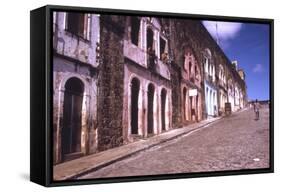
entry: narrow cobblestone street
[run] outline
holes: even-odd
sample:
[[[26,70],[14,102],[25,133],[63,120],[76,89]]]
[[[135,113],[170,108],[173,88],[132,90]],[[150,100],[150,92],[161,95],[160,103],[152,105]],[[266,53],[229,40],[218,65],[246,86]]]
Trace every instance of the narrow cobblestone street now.
[[[235,113],[229,117],[224,118],[210,125],[193,132],[189,134],[139,153],[122,161],[117,162],[101,169],[80,177],[79,179],[91,178],[112,177],[142,175],[149,175],[173,173],[201,172],[210,171],[233,170],[260,168],[265,168],[269,167],[269,111],[268,107],[263,107],[260,112],[260,120],[255,122],[253,109],[248,109],[241,112]]]

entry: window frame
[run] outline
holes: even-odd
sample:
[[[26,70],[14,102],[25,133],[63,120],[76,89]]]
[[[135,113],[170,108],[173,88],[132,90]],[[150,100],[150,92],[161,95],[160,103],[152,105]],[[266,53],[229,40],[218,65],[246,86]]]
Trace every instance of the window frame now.
[[[83,29],[81,34],[77,33],[72,32],[74,31],[69,30],[69,14],[75,12],[67,12],[66,14],[65,12],[64,27],[65,31],[80,39],[82,39],[86,41],[90,41],[91,39],[91,31],[92,19],[91,14],[85,13],[76,13],[74,14],[79,14],[83,15]],[[78,25],[77,27],[79,27]]]
[[[138,47],[140,47],[141,39],[140,35],[141,31],[141,18],[139,18],[136,16],[132,16],[130,19],[130,28],[131,26],[130,33],[130,39],[131,43]],[[137,39],[137,43],[135,43],[134,44],[132,35],[133,31],[133,19],[137,20],[138,22],[138,32]]]

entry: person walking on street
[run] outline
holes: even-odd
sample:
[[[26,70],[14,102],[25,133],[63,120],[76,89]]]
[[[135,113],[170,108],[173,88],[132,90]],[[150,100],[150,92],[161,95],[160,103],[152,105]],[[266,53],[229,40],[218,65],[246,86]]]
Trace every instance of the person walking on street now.
[[[260,105],[257,99],[256,100],[254,104],[255,120],[259,120],[259,113]]]

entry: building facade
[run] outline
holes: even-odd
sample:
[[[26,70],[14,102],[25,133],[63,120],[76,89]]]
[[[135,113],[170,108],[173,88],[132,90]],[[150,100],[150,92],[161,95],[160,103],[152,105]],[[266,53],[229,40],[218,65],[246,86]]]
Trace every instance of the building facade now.
[[[95,152],[97,147],[97,131],[96,127],[97,113],[97,69],[99,65],[97,52],[99,41],[99,16],[91,14],[68,13],[56,12],[53,16],[53,94],[53,133],[54,147],[53,151],[54,163],[61,162]]]
[[[123,137],[127,143],[136,139],[151,136],[169,130],[171,127],[171,115],[172,111],[171,92],[170,71],[167,58],[164,57],[168,52],[168,43],[167,38],[159,20],[155,18],[143,17],[126,17],[125,23],[124,44],[124,83],[123,114]]]
[[[195,122],[225,114],[225,103],[230,103],[232,112],[242,108],[246,105],[246,89],[244,72],[231,63],[204,27],[200,21],[149,17],[110,15],[102,15],[68,12],[54,12],[53,17],[53,150],[54,164],[60,163],[86,155],[91,154],[157,135],[175,128],[183,127]]]
[[[212,54],[209,48],[206,48],[204,51],[204,60],[203,58],[204,64],[204,80],[205,92],[206,112],[206,116],[207,118],[216,116],[218,113],[217,90],[216,77],[215,73],[216,65],[212,56]]]

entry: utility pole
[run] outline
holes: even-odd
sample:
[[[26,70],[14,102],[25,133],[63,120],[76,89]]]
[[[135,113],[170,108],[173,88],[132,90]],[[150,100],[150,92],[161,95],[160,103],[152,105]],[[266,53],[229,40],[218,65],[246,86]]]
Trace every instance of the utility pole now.
[[[216,41],[218,45],[220,44],[219,40],[218,29],[218,22],[216,22]]]

